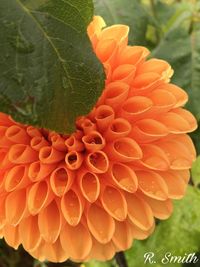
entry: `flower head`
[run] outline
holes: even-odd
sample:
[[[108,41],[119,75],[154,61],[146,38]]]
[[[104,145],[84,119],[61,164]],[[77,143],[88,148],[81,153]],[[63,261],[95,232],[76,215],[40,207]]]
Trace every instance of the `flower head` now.
[[[126,250],[131,246],[134,239],[144,239],[154,231],[154,218],[165,219],[169,217],[172,212],[172,199],[178,199],[184,196],[189,178],[189,169],[195,157],[195,150],[190,138],[186,133],[194,131],[197,126],[196,121],[192,114],[182,107],[188,100],[187,94],[176,85],[169,83],[173,72],[169,64],[163,60],[153,59],[146,59],[150,51],[143,47],[128,45],[128,27],[124,25],[116,25],[106,28],[103,19],[96,16],[88,28],[88,33],[97,56],[103,64],[107,75],[105,88],[94,109],[86,116],[77,118],[75,132],[69,136],[17,123],[8,116],[1,112],[0,117],[0,234],[10,246],[16,248],[21,244],[32,255],[41,260],[46,259],[50,261],[61,262],[69,258],[73,260],[84,261],[93,258],[100,260],[106,260],[112,258],[116,251]]]

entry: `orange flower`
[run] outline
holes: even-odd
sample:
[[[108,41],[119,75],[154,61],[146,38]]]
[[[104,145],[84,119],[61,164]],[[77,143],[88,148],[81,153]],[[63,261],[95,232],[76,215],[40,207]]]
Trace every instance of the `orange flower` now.
[[[182,108],[188,98],[186,93],[175,85],[169,83],[173,72],[169,64],[162,60],[155,59],[145,60],[149,53],[146,48],[138,46],[128,46],[128,27],[123,25],[115,25],[102,30],[105,24],[101,17],[95,17],[93,21],[88,28],[88,33],[96,54],[103,64],[107,73],[106,86],[96,105],[89,115],[77,119],[76,125],[77,131],[69,136],[16,123],[9,116],[0,113],[0,170],[1,174],[0,187],[0,234],[10,246],[16,248],[21,244],[32,255],[40,260],[47,260],[57,262],[62,262],[69,258],[73,260],[84,261],[92,259],[105,260],[112,258],[116,251],[126,250],[131,246],[134,239],[146,239],[154,230],[154,218],[165,219],[169,217],[172,212],[172,204],[171,199],[178,199],[184,196],[189,178],[189,169],[195,158],[195,150],[190,138],[186,133],[194,131],[197,126],[195,118],[186,110]]]

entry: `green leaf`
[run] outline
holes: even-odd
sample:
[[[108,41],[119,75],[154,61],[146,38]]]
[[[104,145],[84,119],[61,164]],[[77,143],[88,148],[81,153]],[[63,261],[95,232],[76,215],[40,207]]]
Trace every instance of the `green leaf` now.
[[[192,175],[192,179],[194,183],[195,186],[198,186],[200,183],[200,156],[198,156],[196,160],[193,164],[191,171]]]
[[[144,254],[147,252],[151,252],[155,253],[155,259],[157,263],[153,265],[155,267],[160,267],[164,266],[161,261],[167,252],[171,252],[172,254],[177,256],[197,252],[200,250],[200,227],[199,229],[200,221],[199,205],[200,201],[200,190],[191,186],[188,186],[188,190],[186,196],[181,200],[175,201],[175,205],[173,214],[170,219],[159,223],[151,237],[144,241],[135,241],[132,248],[126,252],[126,255],[128,260],[129,266],[134,267],[142,266],[153,266],[151,264],[144,264]],[[173,267],[182,265],[178,263],[169,263],[164,265],[167,266]]]
[[[25,123],[54,130],[61,133],[71,132],[74,128],[74,122],[77,116],[88,113],[91,109],[100,95],[104,85],[104,73],[103,68],[93,52],[86,30],[88,25],[92,18],[93,14],[93,5],[92,0],[8,0],[0,0],[0,7],[0,111],[11,114],[15,120]]]
[[[146,11],[141,3],[141,1],[135,0],[102,0],[104,1],[98,0],[94,0],[95,10],[95,14],[98,15],[102,16],[104,18],[107,25],[118,24],[125,24],[129,26],[130,26],[129,41],[131,45],[135,44],[144,45],[146,44],[145,36],[147,28],[148,20],[148,15]]]

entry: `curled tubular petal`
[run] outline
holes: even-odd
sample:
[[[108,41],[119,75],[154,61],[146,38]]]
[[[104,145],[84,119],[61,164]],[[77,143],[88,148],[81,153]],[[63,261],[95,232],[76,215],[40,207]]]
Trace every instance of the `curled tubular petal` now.
[[[86,170],[87,169],[83,169],[79,172],[78,177],[78,182],[82,193],[85,198],[86,199],[91,203],[95,202],[99,196],[100,192],[100,182],[98,177],[97,174],[94,173]]]
[[[108,169],[109,165],[109,161],[107,157],[106,153],[105,153],[101,151],[97,151],[95,152],[89,153],[86,158],[86,163],[88,170],[93,172],[96,173],[105,173]]]
[[[28,166],[24,165],[19,165],[12,168],[7,172],[5,176],[6,176],[5,181],[5,190],[9,192],[12,191],[26,187],[27,187],[27,185],[31,183],[31,182],[28,176]]]
[[[84,142],[85,147],[87,150],[88,151],[94,152],[102,149],[105,145],[105,141],[101,134],[96,131],[93,131],[89,133],[82,138],[83,144]]]
[[[108,156],[111,160],[123,162],[129,162],[143,158],[142,157],[142,151],[138,144],[132,139],[127,137],[125,137],[113,141],[112,143],[108,143],[105,149],[104,150]]]
[[[31,148],[30,146],[21,144],[16,144],[12,146],[11,147],[8,153],[8,158],[12,163],[19,164],[23,164],[30,163],[38,159],[38,153]]]
[[[22,128],[16,125],[12,125],[14,126],[11,126],[6,130],[5,135],[8,139],[9,140],[14,143],[29,144],[30,142],[30,138],[26,131]]]
[[[50,180],[51,188],[55,195],[60,196],[61,196],[70,189],[74,181],[75,177],[74,173],[66,168],[64,167],[57,167],[52,173],[50,177]]]
[[[153,119],[144,119],[135,123],[130,133],[130,136],[135,140],[140,143],[149,143],[157,140],[168,135],[169,134],[169,130],[165,127],[165,125]]]
[[[111,181],[113,183],[120,188],[128,192],[133,193],[137,190],[138,186],[138,182],[137,177],[134,171],[128,166],[124,164],[115,162],[117,163],[113,163],[110,168],[109,171],[108,177]]]
[[[59,151],[52,147],[46,146],[47,147],[42,147],[39,152],[39,158],[42,163],[46,164],[50,164],[57,163],[64,159],[65,154],[64,153],[64,152]]]
[[[83,202],[78,193],[71,189],[67,192],[65,194],[62,198],[61,203],[61,207],[62,213],[64,217],[68,223],[69,224],[73,226],[75,226],[80,222],[83,211]]]
[[[80,168],[84,159],[81,153],[80,153],[76,151],[71,151],[67,153],[65,157],[65,162],[68,169],[72,170],[76,170]]]
[[[103,98],[104,96],[105,100],[105,104],[110,106],[115,109],[122,105],[123,102],[127,99],[129,92],[129,87],[126,83],[120,82],[114,82],[109,84],[104,92]]]
[[[103,190],[101,197],[101,201],[104,208],[112,217],[119,221],[123,221],[126,219],[127,213],[127,205],[126,200],[123,194],[117,189],[111,186],[106,186]]]
[[[102,131],[106,129],[113,120],[115,115],[113,110],[110,106],[106,105],[102,105],[98,107],[95,112],[95,119],[99,130]]]
[[[49,146],[47,145],[49,144],[44,137],[40,136],[34,136],[31,140],[30,144],[33,149],[37,151],[40,151],[41,148],[45,146]]]
[[[50,174],[57,166],[57,164],[44,164],[39,161],[35,161],[29,165],[28,174],[29,177],[31,181],[36,182],[42,180],[50,175]]]
[[[44,180],[36,183],[31,186],[28,191],[28,197],[27,201],[29,212],[33,215],[35,215],[42,211],[53,199],[53,193],[50,188],[50,185],[48,181]]]
[[[138,178],[138,182],[139,188],[144,194],[152,198],[159,200],[166,200],[168,197],[168,189],[164,179],[161,176],[154,172],[144,171],[136,171],[136,174]]]
[[[149,110],[150,110],[153,104],[151,100],[149,98],[142,96],[135,96],[128,99],[128,100],[123,103],[120,113],[120,115],[129,121],[132,122],[136,120],[144,118]]]
[[[112,121],[112,122],[106,131],[105,130],[104,136],[106,140],[107,141],[111,141],[119,138],[128,136],[128,135],[131,131],[131,125],[127,120],[120,118],[118,118]]]

